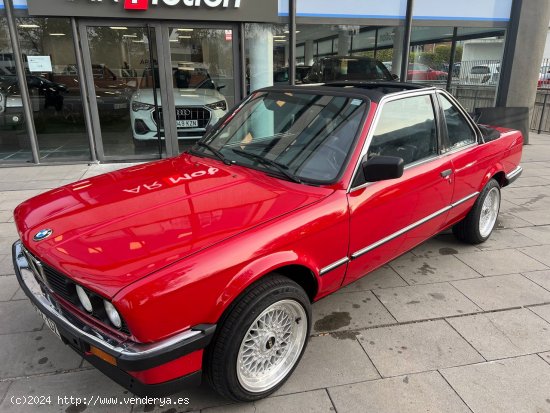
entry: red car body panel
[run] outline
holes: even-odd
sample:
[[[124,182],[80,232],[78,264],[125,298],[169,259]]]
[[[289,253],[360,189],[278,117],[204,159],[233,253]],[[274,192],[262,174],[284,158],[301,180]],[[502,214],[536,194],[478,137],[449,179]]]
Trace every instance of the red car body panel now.
[[[15,219],[22,242],[32,253],[85,287],[111,300],[129,327],[131,341],[139,343],[155,343],[202,324],[216,324],[231,304],[248,286],[269,273],[290,271],[309,281],[311,301],[317,300],[354,281],[465,217],[489,179],[496,177],[504,186],[507,174],[517,169],[520,162],[523,140],[520,132],[500,128],[501,137],[491,142],[474,144],[461,150],[444,154],[406,169],[402,178],[371,183],[348,191],[379,105],[371,101],[367,116],[348,164],[338,181],[329,185],[304,185],[268,176],[263,172],[236,165],[228,166],[217,160],[184,154],[176,158],[141,165],[71,184],[28,200],[15,209]],[[128,373],[145,383],[158,383],[200,368],[201,350],[153,369]],[[35,243],[32,235],[44,228],[54,229],[52,238]],[[329,270],[325,269],[338,262],[344,262]],[[452,171],[448,176],[441,172]]]
[[[177,158],[138,166],[85,180],[42,194],[20,205],[15,212],[21,239],[30,251],[43,258],[47,264],[68,274],[75,280],[101,295],[111,298],[122,288],[149,274],[227,238],[317,201],[332,193],[332,189],[301,185],[269,177],[258,171],[238,166],[229,167],[218,161],[183,155]],[[32,236],[47,223],[57,236],[42,242],[33,241]]]

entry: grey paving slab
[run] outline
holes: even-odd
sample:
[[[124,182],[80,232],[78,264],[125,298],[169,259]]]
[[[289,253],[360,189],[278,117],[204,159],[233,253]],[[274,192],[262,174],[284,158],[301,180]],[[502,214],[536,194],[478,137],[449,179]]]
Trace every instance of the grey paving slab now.
[[[444,369],[441,373],[474,413],[500,413],[504,412],[525,413],[541,413],[550,411],[550,385],[550,365],[546,363],[539,357],[534,355],[520,357],[467,366]]]
[[[3,168],[1,180],[3,182],[13,182],[39,180],[78,180],[89,168],[89,166],[85,164],[79,164],[77,165],[55,165],[43,166],[25,167]]]
[[[484,310],[492,310],[545,303],[550,301],[550,292],[546,290],[524,277],[518,274],[489,277],[477,279],[458,281],[451,283],[460,291]]]
[[[370,360],[353,334],[345,333],[335,333],[335,337],[331,335],[311,338],[305,353],[299,365],[287,382],[276,394],[285,394],[329,387],[344,384],[376,379],[380,377]]]
[[[521,274],[523,275],[542,287],[550,291],[550,270],[544,270],[542,271],[538,271],[525,273]]]
[[[234,403],[227,399],[220,396],[216,393],[204,382],[200,387],[191,387],[175,394],[171,395],[172,400],[188,398],[188,403],[185,405],[185,400],[181,400],[182,403],[173,402],[175,403],[166,404],[164,400],[162,406],[160,402],[153,404],[136,404],[131,412],[143,413],[148,412],[168,413],[169,412],[186,412],[197,411],[212,407],[224,406],[221,408],[226,408],[229,404]]]
[[[518,205],[518,206],[528,208],[531,210],[548,210],[550,207],[550,198],[547,194],[534,197],[530,198],[516,198],[512,201]]]
[[[409,285],[390,267],[388,266],[384,266],[366,275],[362,278],[348,285],[337,292],[338,293],[345,293],[357,291],[365,291],[380,288],[386,288]]]
[[[0,405],[2,401],[3,401],[6,394],[10,385],[11,385],[11,381],[3,381],[1,382],[0,383]]]
[[[517,250],[511,249],[503,249],[505,250],[486,251],[475,253],[466,253],[457,255],[458,258],[479,273],[485,276],[509,274],[548,269],[547,267],[536,260]]]
[[[380,373],[384,377],[388,377],[433,370],[445,367],[469,364],[484,361],[477,351],[443,320],[376,328],[361,332],[359,340]]]
[[[412,413],[434,412],[443,413],[463,413],[471,412],[437,371],[417,374],[329,388],[329,393],[338,412],[355,412],[362,413],[366,412],[389,413],[403,412]]]
[[[526,228],[518,228],[517,231],[523,235],[532,239],[538,241],[539,244],[550,244],[550,226],[531,226]]]
[[[202,410],[203,413],[278,413],[282,412],[287,413],[302,413],[333,412],[334,408],[326,391],[324,390],[318,390],[309,392],[273,397],[261,400],[253,403],[245,404],[238,404],[215,408]]]
[[[45,329],[41,331],[33,333],[23,333],[0,335],[0,348],[2,352],[2,363],[0,363],[0,377],[6,378],[19,377],[29,375],[76,369],[81,365],[82,358],[61,342],[61,340],[48,330]]]
[[[511,357],[545,351],[550,351],[550,324],[528,310],[524,309],[496,312],[448,319],[449,323],[477,350],[488,360],[492,360]]]
[[[549,324],[550,322],[550,303],[549,305],[535,306],[529,307],[529,309],[540,317],[547,321]]]
[[[4,258],[7,254],[11,257],[4,261],[4,263],[10,262],[11,264],[11,258],[12,246],[14,242],[19,238],[15,237],[0,237],[0,254],[4,255]]]
[[[508,187],[503,190],[503,196],[507,199],[522,199],[533,198],[543,196],[550,196],[550,186],[548,186],[548,181],[539,186]],[[533,180],[529,179],[528,182],[534,182]],[[548,171],[550,171],[550,169],[544,168]]]
[[[333,294],[319,301],[313,305],[313,331],[317,332],[338,331],[363,328],[394,323],[395,319],[391,315],[370,291],[362,291],[343,294]]]
[[[444,256],[457,254],[461,252],[475,252],[480,251],[477,247],[472,245],[463,243],[459,241],[450,233],[441,233],[421,244],[413,249],[412,252],[415,256],[422,257]]]
[[[124,403],[124,397],[132,397],[133,395],[96,370],[87,370],[79,372],[31,377],[14,381],[10,387],[0,407],[1,412],[16,412],[27,413],[31,410],[28,405],[18,405],[12,402],[15,398],[31,395],[38,396],[50,396],[52,403],[48,405],[43,405],[36,411],[45,412],[81,412],[85,410],[91,412],[106,412],[110,413],[129,412],[133,405]],[[101,404],[99,398],[105,399],[117,397],[115,404]],[[80,404],[76,403],[76,398],[80,398]],[[74,398],[72,404],[70,400],[71,395]],[[85,407],[84,403],[91,404]]]
[[[550,215],[547,210],[529,210],[525,209],[520,211],[515,212],[511,212],[511,214],[517,217],[534,225],[550,225]]]
[[[14,295],[11,299],[12,301],[19,300],[25,300],[29,299],[27,297],[21,288],[18,288],[18,289]]]
[[[550,364],[550,352],[547,352],[539,354],[540,358],[541,356],[543,360],[544,360]]]
[[[500,212],[497,220],[495,228],[499,229],[514,228],[528,227],[533,225],[532,223],[522,219],[516,216],[511,213],[505,212]]]
[[[39,330],[42,328],[43,322],[39,315],[35,311],[30,303],[26,301],[11,301],[7,302],[0,302],[0,320],[3,320],[0,324],[0,334],[16,333],[21,332],[30,332]]]
[[[521,234],[520,232],[513,229],[503,229],[494,231],[486,242],[478,245],[478,248],[483,251],[488,250],[497,250],[514,248],[532,246],[540,244],[538,241]]]
[[[10,237],[17,238],[18,234],[16,228],[15,223],[11,222],[5,222],[7,223],[2,222],[1,224],[0,222],[0,234],[1,234],[5,237]]]
[[[482,276],[452,255],[440,255],[429,257],[401,257],[391,262],[390,265],[401,277],[411,285],[422,284],[426,284],[464,279],[481,277]]]
[[[14,276],[6,275],[8,276],[0,276],[0,301],[7,301],[11,299],[15,294],[19,288],[19,284]]]
[[[438,284],[417,285],[413,286],[392,288],[374,291],[382,303],[399,322],[422,320],[479,312],[480,308],[473,303],[451,285],[447,283],[436,283]]]
[[[530,179],[521,179],[521,178],[515,181],[509,188],[510,189],[514,188],[529,187],[536,187],[540,186],[549,185],[550,181],[540,176],[533,176],[531,177],[527,177]],[[509,191],[505,188],[505,192]]]
[[[11,222],[12,222],[13,214],[9,211],[0,211],[0,222],[4,223]]]
[[[543,264],[550,267],[550,246],[546,245],[541,245],[539,246],[536,246],[520,248],[518,250],[525,254]]]
[[[14,272],[13,265],[11,257],[11,255],[3,254],[1,255],[0,256],[0,275],[4,275],[13,274]],[[9,251],[5,250],[0,250],[0,253],[6,253]]]

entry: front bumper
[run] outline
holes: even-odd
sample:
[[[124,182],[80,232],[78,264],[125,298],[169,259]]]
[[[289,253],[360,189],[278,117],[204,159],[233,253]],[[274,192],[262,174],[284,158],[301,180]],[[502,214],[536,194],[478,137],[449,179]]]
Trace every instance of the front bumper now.
[[[36,308],[55,324],[63,342],[69,346],[102,372],[121,385],[138,395],[159,396],[173,393],[185,385],[195,385],[200,383],[202,371],[198,370],[166,382],[151,384],[141,382],[133,376],[137,373],[152,369],[157,369],[168,363],[176,362],[186,356],[203,349],[211,342],[216,326],[207,324],[195,326],[191,329],[161,341],[149,344],[137,343],[129,340],[121,341],[83,322],[79,316],[68,312],[41,280],[41,275],[36,273],[29,264],[20,241],[13,243],[12,253],[15,272],[22,289]],[[116,360],[113,365],[90,353],[92,347],[99,349]]]

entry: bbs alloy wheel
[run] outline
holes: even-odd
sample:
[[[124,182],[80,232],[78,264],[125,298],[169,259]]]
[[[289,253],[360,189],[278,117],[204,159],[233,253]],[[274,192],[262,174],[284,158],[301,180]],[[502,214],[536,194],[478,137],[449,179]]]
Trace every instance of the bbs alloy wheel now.
[[[250,286],[236,301],[222,320],[212,344],[206,353],[205,364],[206,371],[210,384],[221,394],[234,400],[243,401],[251,401],[265,397],[279,388],[291,374],[297,365],[305,349],[310,331],[311,309],[310,301],[304,290],[292,280],[278,275],[271,275]]]

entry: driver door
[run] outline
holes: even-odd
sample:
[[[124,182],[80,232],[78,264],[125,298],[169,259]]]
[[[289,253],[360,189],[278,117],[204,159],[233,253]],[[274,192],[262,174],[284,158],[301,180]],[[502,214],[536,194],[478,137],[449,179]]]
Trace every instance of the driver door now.
[[[351,218],[349,255],[353,258],[349,264],[344,284],[350,283],[374,269],[407,251],[438,232],[444,224],[450,207],[454,183],[451,161],[446,157],[439,157],[439,126],[434,108],[434,96],[432,92],[422,92],[412,96],[392,98],[381,105],[374,122],[372,134],[364,159],[379,155],[402,157],[405,162],[405,171],[401,178],[371,183],[365,183],[356,177],[348,196]]]

